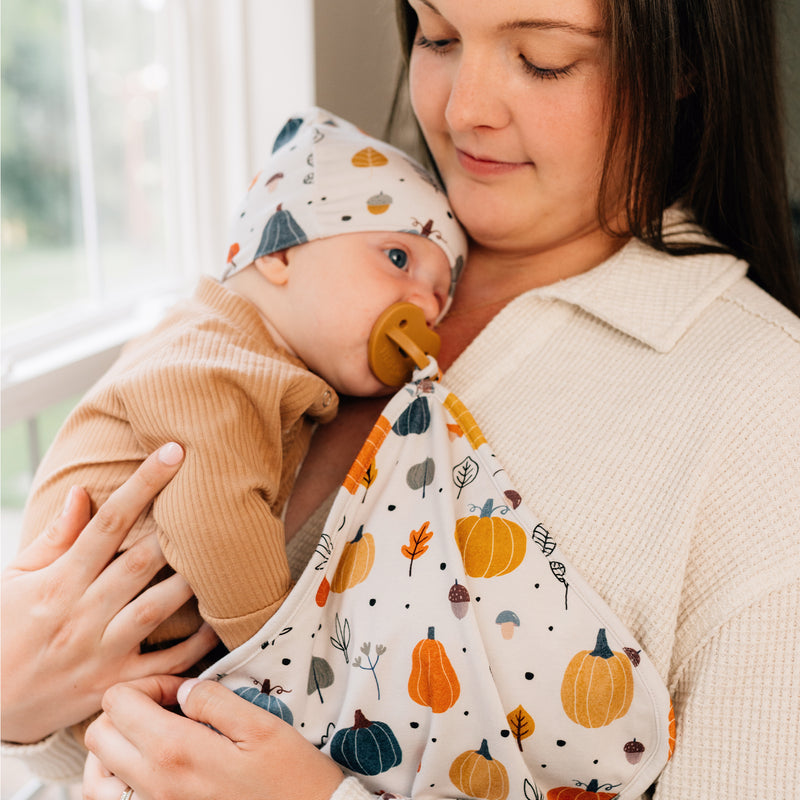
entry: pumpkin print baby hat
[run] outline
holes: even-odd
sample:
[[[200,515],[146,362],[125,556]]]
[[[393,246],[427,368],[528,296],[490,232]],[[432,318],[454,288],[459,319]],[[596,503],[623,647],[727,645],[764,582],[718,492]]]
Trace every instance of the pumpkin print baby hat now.
[[[628,630],[565,557],[553,537],[521,499],[472,416],[459,399],[437,381],[438,367],[432,357],[388,402],[340,488],[309,563],[284,604],[254,637],[203,673],[296,728],[374,793],[400,797],[544,800],[633,800],[647,790],[673,753],[675,730],[670,698],[659,674]]]
[[[316,106],[288,119],[276,138],[270,159],[254,177],[233,218],[229,234],[229,250],[224,277],[229,277],[262,256],[313,240],[346,233],[385,231],[419,234],[436,243],[446,253],[452,274],[447,307],[464,263],[466,239],[437,180],[416,161],[395,147],[367,135],[351,123]]]

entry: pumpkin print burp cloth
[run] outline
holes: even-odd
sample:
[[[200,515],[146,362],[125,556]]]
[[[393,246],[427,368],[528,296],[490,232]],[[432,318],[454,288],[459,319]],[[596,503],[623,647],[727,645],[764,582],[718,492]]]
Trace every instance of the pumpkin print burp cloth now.
[[[655,668],[622,623],[564,557],[550,534],[524,505],[467,409],[445,387],[425,377],[436,373],[434,361],[391,399],[359,454],[335,500],[312,560],[282,607],[255,637],[217,663],[204,677],[217,679],[247,700],[284,719],[373,791],[406,797],[559,800],[565,797],[636,798],[651,785],[671,755],[675,728],[669,696]]]

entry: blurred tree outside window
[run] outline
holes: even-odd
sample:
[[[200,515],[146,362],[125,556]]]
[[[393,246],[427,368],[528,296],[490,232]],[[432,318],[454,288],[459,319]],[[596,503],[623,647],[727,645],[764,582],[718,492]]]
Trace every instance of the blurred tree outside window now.
[[[177,145],[169,4],[171,0],[3,0],[0,6],[0,99],[1,149],[0,304],[5,376],[9,367],[8,350],[36,339],[58,345],[71,329],[114,314],[124,316],[136,302],[185,287],[185,259],[178,258],[175,150]],[[2,431],[2,506],[21,506],[34,462],[25,440],[38,428],[45,445],[74,400],[58,403],[27,424],[21,422]]]

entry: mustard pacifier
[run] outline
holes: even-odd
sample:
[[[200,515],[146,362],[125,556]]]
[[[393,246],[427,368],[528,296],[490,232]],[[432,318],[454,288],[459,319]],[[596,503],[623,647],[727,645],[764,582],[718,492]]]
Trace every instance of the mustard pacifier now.
[[[372,329],[368,342],[368,363],[374,375],[383,383],[389,386],[401,386],[411,378],[415,368],[422,368],[428,365],[430,356],[437,357],[440,347],[440,336],[428,327],[423,311],[419,307],[407,302],[401,302],[388,307],[377,319]]]

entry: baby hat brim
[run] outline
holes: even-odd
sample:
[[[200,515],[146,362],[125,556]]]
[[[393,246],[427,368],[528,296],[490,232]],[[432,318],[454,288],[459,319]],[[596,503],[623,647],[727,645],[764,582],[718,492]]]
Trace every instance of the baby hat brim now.
[[[367,135],[351,123],[318,107],[314,107],[287,120],[274,142],[272,156],[255,177],[238,207],[231,225],[227,266],[223,277],[228,277],[252,263],[256,258],[313,240],[345,233],[376,231],[393,231],[422,235],[443,249],[450,266],[451,277],[448,306],[466,257],[467,240],[438,181],[415,160],[395,147]]]

